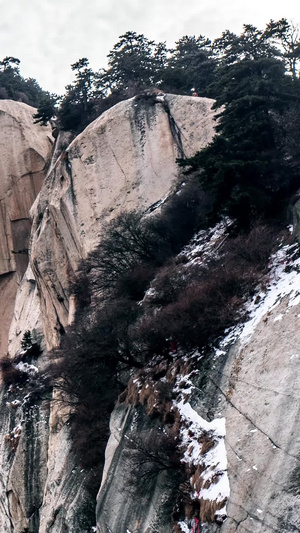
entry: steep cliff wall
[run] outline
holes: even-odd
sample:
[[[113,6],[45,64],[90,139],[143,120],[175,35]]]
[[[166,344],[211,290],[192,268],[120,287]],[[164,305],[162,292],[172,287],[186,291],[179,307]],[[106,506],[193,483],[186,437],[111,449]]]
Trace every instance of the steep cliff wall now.
[[[209,142],[213,135],[213,121],[212,100],[181,96],[161,95],[148,98],[136,98],[119,103],[91,124],[75,139],[61,156],[48,176],[43,189],[32,209],[33,219],[31,266],[40,291],[43,322],[47,346],[51,347],[57,343],[60,334],[68,323],[69,309],[69,285],[80,259],[93,249],[100,239],[102,224],[124,210],[139,209],[145,210],[165,198],[179,173],[176,159],[184,154],[189,156]]]
[[[51,156],[53,143],[50,127],[42,127],[37,124],[33,124],[33,116],[35,109],[23,103],[7,100],[0,100],[0,107],[0,247],[0,289],[1,293],[0,310],[0,349],[4,352],[7,348],[7,340],[9,327],[12,317],[14,302],[18,284],[27,267],[28,261],[28,252],[31,223],[29,217],[29,211],[35,199],[41,188]]]
[[[300,530],[299,468],[300,464],[299,419],[299,364],[300,352],[299,320],[300,314],[299,295],[300,279],[298,258],[294,263],[283,254],[279,258],[279,263],[275,276],[271,276],[265,299],[253,312],[253,319],[247,325],[240,338],[229,351],[229,356],[224,369],[219,391],[222,410],[226,418],[227,434],[228,465],[231,490],[228,510],[229,518],[221,530],[227,533],[235,530],[239,533],[277,531],[284,533]]]
[[[12,357],[20,348],[20,341],[27,330],[34,331],[34,338],[44,347],[44,335],[48,349],[54,347],[72,315],[72,303],[69,299],[69,285],[79,262],[100,241],[102,224],[123,210],[138,209],[146,210],[163,199],[169,192],[178,173],[176,158],[184,154],[191,155],[210,141],[213,135],[212,100],[168,95],[130,100],[119,104],[96,120],[65,149],[66,139],[62,139],[56,148],[45,184],[31,210],[33,217],[30,264],[19,288],[10,334],[10,353]],[[23,358],[32,368],[32,379],[20,387],[4,387],[2,392],[3,418],[1,441],[0,471],[3,489],[1,503],[0,523],[2,532],[24,533],[27,529],[33,533],[63,533],[88,532],[95,523],[93,512],[95,503],[85,489],[84,484],[88,472],[76,466],[70,451],[70,444],[64,416],[55,397],[51,402],[47,385],[39,377],[39,371],[47,366],[47,355],[43,354],[33,358],[24,354]]]
[[[181,450],[185,465],[196,465],[207,481],[214,477],[214,482],[206,488],[195,488],[199,480],[193,478],[192,486],[181,478],[181,469],[165,463],[150,448],[143,449],[143,437],[150,435],[156,443],[164,431],[158,416],[148,416],[140,396],[139,382],[134,383],[135,402],[127,393],[113,412],[102,485],[98,495],[96,518],[93,513],[95,503],[85,489],[86,471],[75,463],[70,450],[69,431],[60,405],[38,372],[47,366],[47,354],[22,356],[29,378],[25,384],[1,388],[0,484],[0,530],[6,533],[88,533],[97,522],[98,533],[171,533],[171,513],[177,525],[175,531],[191,532],[196,525],[190,519],[199,505],[210,509],[201,516],[212,514],[213,521],[202,526],[202,532],[246,533],[289,532],[299,530],[299,415],[298,402],[299,294],[299,260],[282,251],[274,261],[263,290],[249,306],[252,319],[223,340],[208,359],[196,354],[197,373],[191,376],[188,369],[172,377],[176,399],[174,404],[180,416],[181,434],[187,448]],[[19,289],[10,334],[10,354],[14,355],[26,330],[34,330],[35,340],[50,348],[55,345],[72,316],[73,308],[69,295],[69,286],[80,259],[86,257],[99,240],[103,223],[122,211],[134,208],[150,210],[167,196],[178,173],[176,157],[190,155],[210,141],[213,135],[212,102],[206,99],[160,95],[120,103],[93,123],[66,148],[67,140],[62,140],[63,152],[59,146],[44,186],[32,208],[33,217],[31,261]],[[176,493],[179,481],[183,481],[182,494],[192,493],[196,507],[176,508]],[[3,280],[8,283],[14,272],[6,261]],[[209,453],[202,448],[203,434],[210,435]],[[229,464],[215,450],[223,448],[225,442]],[[222,480],[223,489],[211,495],[216,480]],[[226,503],[229,480],[231,496]],[[226,434],[222,431],[225,418]]]
[[[157,457],[148,462],[148,474],[139,489],[139,496],[144,505],[137,505],[138,480],[132,485],[132,474],[138,472],[141,479],[151,450],[143,451],[142,441],[145,430],[144,415],[150,404],[159,406],[159,395],[149,396],[149,391],[160,385],[160,381],[168,382],[168,373],[160,366],[156,381],[134,378],[125,398],[116,408],[111,418],[111,436],[107,446],[104,474],[97,505],[97,524],[101,533],[120,530],[125,532],[138,530],[143,533],[172,530],[165,520],[165,511],[180,523],[172,531],[190,533],[195,532],[195,524],[191,518],[199,512],[206,515],[201,532],[247,533],[288,532],[299,531],[299,463],[300,459],[299,438],[299,406],[298,402],[299,378],[299,336],[300,298],[299,248],[294,245],[280,248],[270,263],[270,269],[262,290],[248,303],[249,319],[230,331],[205,358],[198,354],[192,368],[197,372],[178,375],[173,387],[173,407],[178,408],[176,397],[179,391],[196,421],[199,415],[207,421],[225,421],[226,428],[225,441],[228,461],[227,472],[230,489],[227,510],[223,507],[220,515],[214,504],[226,496],[226,482],[220,483],[220,476],[226,463],[217,452],[217,442],[211,452],[206,449],[201,453],[201,432],[196,424],[188,424],[188,453],[181,447],[183,464],[200,464],[201,484],[191,469],[191,484],[188,489],[192,502],[185,506],[186,493],[182,484],[181,508],[177,506],[174,496],[174,484],[181,482],[179,469],[176,481],[155,476],[157,486],[148,486]],[[157,422],[157,415],[148,419],[147,431],[155,432],[157,440],[165,424]],[[216,466],[217,475],[212,486],[202,485]],[[295,205],[295,221],[300,207]],[[186,422],[181,414],[181,424],[186,428]],[[213,513],[207,513],[208,501]],[[299,228],[294,226],[294,235],[298,234]],[[183,444],[186,436],[182,429]],[[161,500],[157,495],[157,489],[161,494]]]

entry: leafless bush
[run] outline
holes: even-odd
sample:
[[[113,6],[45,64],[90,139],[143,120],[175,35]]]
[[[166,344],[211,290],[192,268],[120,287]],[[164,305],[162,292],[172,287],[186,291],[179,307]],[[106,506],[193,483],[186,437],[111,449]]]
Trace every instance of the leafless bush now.
[[[166,202],[163,206],[160,215],[153,218],[151,222],[153,231],[165,241],[169,250],[168,257],[175,256],[192,237],[199,228],[203,227],[207,227],[211,211],[211,197],[201,189],[198,179],[191,175],[186,182],[181,184],[178,189]]]
[[[1,374],[3,381],[6,385],[10,385],[23,384],[28,381],[28,373],[16,367],[16,363],[19,361],[13,360],[8,356],[5,357],[0,360],[0,366]]]
[[[161,237],[155,233],[147,221],[142,218],[142,214],[138,212],[132,212],[130,213],[123,213],[106,226],[103,232],[103,237],[97,248],[92,252],[87,260],[83,262],[79,271],[79,275],[84,270],[89,271],[90,286],[92,293],[98,295],[103,296],[111,293],[116,287],[120,283],[127,279],[128,285],[128,275],[133,272],[139,265],[158,265],[164,262],[167,252],[166,248]]]
[[[227,243],[226,252],[231,261],[235,258],[235,262],[241,266],[246,268],[251,265],[256,268],[260,268],[262,271],[267,267],[270,254],[278,238],[278,228],[270,225],[266,225],[256,224],[248,234],[239,235],[233,239],[229,239]]]
[[[205,225],[207,212],[209,211],[209,199],[201,190],[198,182],[191,177],[186,184],[182,184],[180,189],[170,197],[162,207],[160,213],[147,217],[140,212],[126,212],[122,213],[104,228],[101,242],[98,246],[79,267],[76,278],[72,285],[72,291],[77,298],[77,302],[80,308],[84,308],[99,297],[103,298],[110,297],[114,294],[129,297],[135,300],[141,299],[155,275],[157,268],[165,264],[166,260],[177,254],[201,225]]]
[[[267,271],[268,265],[268,259],[276,241],[276,232],[272,227],[262,226],[256,226],[250,233],[229,239],[223,247],[221,256],[216,259],[212,259],[204,266],[194,267],[187,272],[181,265],[172,264],[161,269],[153,285],[155,293],[142,318],[137,324],[134,330],[135,336],[143,343],[149,353],[167,355],[170,350],[171,342],[176,341],[178,345],[186,349],[201,348],[207,346],[226,330],[240,320],[244,312],[243,305],[246,299]],[[151,311],[151,302],[154,307]],[[157,305],[163,306],[157,309]]]
[[[127,297],[132,300],[138,301],[142,299],[145,293],[154,277],[156,272],[156,268],[154,265],[143,263],[137,265],[133,269],[122,276],[116,285],[116,290],[117,294]]]
[[[129,436],[127,440],[129,448],[135,451],[134,455],[130,455],[130,465],[132,469],[132,481],[134,484],[139,483],[143,483],[147,480],[156,479],[161,472],[175,472],[179,477],[179,481],[183,474],[183,468],[180,460],[181,456],[178,450],[177,441],[177,437],[170,433],[166,429],[158,428],[157,429],[142,433],[137,437],[131,438]]]

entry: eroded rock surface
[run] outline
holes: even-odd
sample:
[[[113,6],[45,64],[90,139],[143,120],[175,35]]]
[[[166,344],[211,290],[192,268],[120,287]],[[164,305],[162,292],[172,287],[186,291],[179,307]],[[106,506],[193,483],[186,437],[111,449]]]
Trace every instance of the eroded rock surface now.
[[[213,135],[213,112],[211,99],[170,96],[134,99],[118,104],[93,123],[67,147],[69,138],[65,134],[57,143],[45,184],[32,208],[33,221],[31,241],[31,265],[27,270],[20,286],[10,332],[10,355],[14,355],[19,348],[24,333],[29,329],[44,348],[43,334],[48,348],[55,346],[73,314],[69,288],[78,264],[99,241],[104,222],[111,219],[123,210],[139,209],[148,210],[167,196],[178,174],[177,157],[192,154],[210,141]],[[9,390],[5,387],[2,392],[3,422],[1,433],[1,481],[3,489],[0,500],[1,512],[0,522],[3,532],[22,533],[28,529],[31,533],[89,533],[95,522],[93,511],[95,503],[85,489],[85,478],[88,473],[75,465],[70,449],[68,426],[56,398],[51,399],[45,384],[38,390]],[[39,371],[47,367],[47,357],[43,354],[31,362]],[[155,490],[157,506],[160,498],[159,486],[166,486],[162,479]],[[32,476],[24,487],[26,476]],[[154,523],[151,510],[149,520]],[[32,467],[38,469],[33,476]],[[36,488],[31,488],[34,480]]]
[[[226,395],[227,401],[224,407],[227,429],[227,444],[231,493],[228,510],[229,518],[222,528],[223,533],[239,532],[264,533],[270,531],[279,531],[286,533],[300,530],[300,439],[299,405],[300,345],[299,319],[300,305],[288,306],[289,297],[285,297],[275,308],[267,311],[246,342],[233,347],[224,370],[222,389]]]
[[[119,104],[94,122],[67,147],[68,139],[61,139],[44,187],[34,204],[31,265],[26,272],[19,291],[10,336],[10,351],[12,355],[18,350],[24,332],[29,328],[44,347],[43,333],[49,348],[54,347],[71,316],[69,285],[79,263],[99,241],[103,224],[124,210],[137,209],[149,210],[167,196],[178,173],[176,157],[190,155],[209,142],[213,134],[212,100],[160,95],[146,99],[133,99]],[[226,417],[228,466],[231,493],[227,509],[228,517],[221,528],[216,524],[204,525],[201,531],[232,533],[266,533],[272,531],[287,533],[300,530],[299,513],[299,381],[299,303],[289,306],[289,296],[279,297],[277,303],[265,311],[246,340],[238,340],[214,360],[203,364],[191,398],[192,407],[204,418]],[[53,399],[44,383],[39,383],[38,372],[26,388],[1,388],[0,486],[0,530],[4,533],[87,533],[95,523],[91,498],[84,488],[86,472],[76,465],[70,451],[68,429],[58,403]],[[153,478],[150,470],[143,485],[137,479],[143,468],[137,444],[142,434],[157,431],[157,421],[148,418],[143,407],[120,404],[113,413],[102,486],[98,496],[97,525],[100,533],[132,533],[137,529],[143,533],[171,533],[170,517],[173,508],[177,481],[163,473]],[[38,139],[34,148],[26,149],[11,162],[11,169],[3,163],[1,198],[2,236],[0,243],[2,299],[6,306],[1,308],[2,328],[9,324],[9,306],[17,286],[17,271],[21,276],[26,266],[10,252],[28,239],[28,209],[40,186],[41,172],[51,148],[48,132],[40,148],[42,127],[36,126]],[[19,113],[29,121],[28,105],[0,101],[0,122],[4,121],[13,150],[27,136],[27,127],[21,127]],[[34,367],[45,368],[48,361],[43,354],[39,360],[28,360]],[[8,162],[10,155],[3,139],[4,153]],[[17,111],[13,116],[12,103]],[[15,166],[19,157],[20,167]]]
[[[35,199],[41,188],[51,156],[53,143],[50,127],[43,127],[33,123],[33,114],[37,111],[24,103],[1,99],[0,104],[0,261],[0,289],[1,293],[0,308],[1,325],[0,330],[0,349],[5,352],[7,342],[8,330],[12,315],[17,286],[27,267],[28,261],[28,252],[31,223],[29,217],[29,211]]]
[[[213,101],[208,99],[168,95],[155,95],[150,98],[135,98],[120,103],[102,115],[84,130],[61,155],[49,174],[42,190],[32,209],[33,220],[31,264],[40,291],[42,314],[47,346],[51,347],[56,344],[69,319],[69,286],[80,259],[84,257],[96,246],[100,239],[103,223],[111,219],[123,210],[148,209],[167,196],[179,172],[176,159],[185,155],[190,156],[205,145],[212,139],[214,128],[212,105]]]
[[[170,518],[176,496],[178,483],[178,473],[171,470],[163,469],[159,463],[148,459],[146,450],[141,451],[141,444],[145,436],[152,434],[155,440],[159,424],[148,417],[142,407],[134,408],[130,405],[122,404],[115,409],[111,419],[111,436],[108,443],[106,454],[106,466],[97,504],[97,523],[99,530],[103,533],[114,531],[138,530],[142,533],[149,531],[170,531]]]

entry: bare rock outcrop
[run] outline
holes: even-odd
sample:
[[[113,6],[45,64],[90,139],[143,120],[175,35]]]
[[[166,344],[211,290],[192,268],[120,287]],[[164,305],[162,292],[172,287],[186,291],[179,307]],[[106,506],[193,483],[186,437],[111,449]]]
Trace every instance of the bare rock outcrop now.
[[[300,463],[299,381],[300,361],[299,305],[289,306],[289,299],[287,295],[273,308],[267,309],[246,343],[239,343],[231,349],[225,368],[221,388],[225,395],[226,402],[224,413],[226,417],[229,478],[231,487],[231,495],[228,508],[229,518],[221,530],[225,533],[238,532],[266,533],[273,530],[287,533],[300,530],[300,483],[299,479]]]
[[[33,216],[30,264],[19,288],[10,334],[10,352],[12,356],[19,348],[24,332],[30,329],[34,334],[34,339],[44,346],[43,334],[48,348],[55,346],[72,316],[72,303],[69,289],[80,260],[86,257],[99,241],[104,222],[111,219],[123,210],[139,209],[148,211],[167,196],[179,171],[175,158],[191,155],[210,141],[214,131],[212,100],[188,97],[155,95],[150,97],[135,98],[117,105],[91,124],[67,147],[68,137],[64,134],[57,143],[45,183],[31,210]],[[28,529],[38,533],[88,533],[95,523],[94,504],[83,486],[88,473],[76,465],[70,451],[69,433],[58,403],[51,398],[47,386],[39,376],[39,370],[45,368],[47,357],[43,354],[37,359],[28,360],[34,374],[28,385],[18,389],[3,390],[1,399],[3,407],[2,447],[0,457],[0,467],[3,495],[0,499],[0,529],[4,532],[22,533]],[[33,476],[33,464],[36,471]]]
[[[0,289],[1,293],[0,308],[0,349],[6,351],[8,331],[12,317],[14,302],[18,284],[27,267],[28,261],[28,252],[31,224],[29,216],[30,209],[41,188],[52,153],[53,141],[50,127],[43,127],[33,123],[33,115],[36,110],[24,103],[1,99],[0,104],[0,243]]]
[[[98,244],[104,224],[123,210],[151,210],[168,195],[178,172],[176,158],[191,155],[209,142],[213,135],[212,100],[191,97],[151,95],[122,102],[101,116],[67,146],[68,138],[61,139],[44,185],[32,208],[33,215],[31,261],[18,292],[10,337],[10,352],[15,353],[25,330],[33,330],[37,340],[49,348],[54,347],[72,316],[69,288],[79,262]],[[266,298],[277,287],[277,299],[269,302],[247,336],[231,340],[217,356],[203,361],[191,398],[193,409],[206,420],[225,415],[230,495],[226,520],[221,527],[222,533],[266,533],[273,530],[287,533],[300,530],[299,513],[299,378],[299,295],[290,303],[289,292],[280,292],[280,279],[273,278],[267,287]],[[44,354],[37,360],[29,358],[27,370],[31,376],[25,386],[1,389],[0,427],[0,530],[4,533],[88,533],[95,524],[93,503],[85,488],[86,472],[76,464],[71,454],[68,428],[57,403],[37,371],[48,363]],[[107,446],[103,482],[98,496],[97,526],[100,533],[126,533],[138,530],[144,533],[162,533],[171,530],[169,519],[174,503],[174,480],[163,472],[154,478],[149,470],[143,486],[135,481],[143,467],[137,447],[141,433],[155,431],[157,421],[146,416],[142,406],[130,406],[125,403],[116,407],[111,419],[111,437]],[[40,185],[43,170],[51,149],[51,135],[36,125],[38,139],[31,149],[24,148],[27,128],[20,125],[19,113],[27,117],[29,130],[29,108],[25,104],[0,102],[0,106],[8,106],[0,115],[9,132],[13,151],[22,138],[22,154],[12,160],[11,167],[4,165],[1,194],[2,232],[0,254],[2,294],[9,322],[9,301],[13,300],[18,275],[23,275],[25,265],[10,252],[25,249],[29,230],[28,210]],[[220,526],[216,523],[203,525],[202,532],[219,532]],[[287,263],[281,271],[288,273],[291,265]],[[9,148],[5,145],[4,152],[9,160]],[[183,522],[184,531],[192,530]],[[14,166],[19,157],[20,167]]]
[[[102,487],[99,493],[97,504],[97,525],[101,533],[107,533],[111,531],[133,531],[138,530],[142,532],[151,531],[171,531],[170,519],[176,498],[178,483],[178,472],[161,468],[159,464],[151,461],[146,454],[140,452],[140,443],[144,435],[153,434],[153,439],[157,433],[159,424],[148,417],[143,408],[133,408],[129,405],[123,404],[115,409],[111,418],[111,434],[106,452],[106,466],[103,477]],[[140,505],[135,505],[138,500]]]
[[[137,97],[120,103],[102,115],[84,130],[61,155],[49,174],[42,190],[32,209],[33,219],[31,266],[39,288],[44,329],[48,348],[54,346],[68,323],[69,315],[69,286],[78,264],[100,241],[103,224],[124,210],[140,209],[147,210],[167,196],[179,171],[176,159],[185,155],[189,157],[212,140],[214,129],[212,100],[199,98],[169,95],[154,95],[150,97]]]

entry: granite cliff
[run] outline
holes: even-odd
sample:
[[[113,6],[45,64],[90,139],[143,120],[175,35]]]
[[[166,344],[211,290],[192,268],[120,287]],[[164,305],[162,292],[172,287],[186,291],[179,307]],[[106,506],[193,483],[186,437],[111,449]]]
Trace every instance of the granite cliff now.
[[[176,158],[191,155],[211,141],[214,133],[212,100],[170,95],[149,95],[122,102],[102,115],[71,142],[67,134],[60,134],[51,160],[52,139],[49,129],[29,124],[32,108],[15,102],[0,102],[8,115],[0,115],[20,142],[12,155],[6,145],[2,156],[1,189],[4,236],[1,240],[2,296],[3,309],[15,300],[15,309],[2,324],[4,342],[7,325],[10,320],[9,353],[13,361],[26,332],[30,331],[34,345],[41,347],[42,353],[24,345],[18,360],[28,374],[27,384],[1,386],[0,484],[0,530],[4,533],[81,533],[93,531],[104,533],[161,533],[172,530],[170,518],[176,504],[178,481],[176,472],[163,467],[158,473],[138,479],[145,462],[140,443],[143,436],[151,434],[155,440],[162,430],[157,418],[148,416],[146,410],[155,395],[156,382],[132,380],[126,393],[120,400],[111,416],[111,436],[107,445],[103,478],[96,481],[100,488],[96,503],[86,488],[85,481],[88,473],[78,465],[70,450],[69,431],[64,411],[42,375],[48,363],[48,351],[57,345],[67,326],[73,319],[76,305],[69,288],[79,263],[101,240],[103,224],[121,212],[139,208],[149,214],[169,195],[178,174]],[[196,374],[183,362],[168,369],[176,396],[175,402],[185,448],[182,452],[184,461],[200,475],[187,480],[182,490],[194,493],[193,500],[203,520],[202,531],[232,533],[281,531],[286,533],[299,530],[299,422],[297,401],[299,353],[299,300],[298,296],[299,270],[297,260],[286,248],[273,261],[262,292],[250,306],[250,319],[220,342],[209,362],[199,359]],[[173,529],[188,533],[195,528],[189,501]],[[28,212],[31,206],[30,264],[25,272],[25,260],[18,262],[10,250],[27,250],[30,225]],[[207,243],[216,249],[223,240],[219,229]],[[17,274],[21,281],[15,298],[16,289],[4,288]],[[27,129],[34,140],[28,149],[24,139]],[[201,255],[187,250],[190,261],[201,260]],[[209,450],[202,449],[204,434],[210,436]],[[44,168],[50,168],[40,191]],[[294,233],[298,232],[296,203]],[[150,471],[157,472],[151,462]]]
[[[23,103],[4,100],[0,100],[0,127],[1,131],[0,142],[1,147],[0,192],[0,279],[1,295],[0,314],[1,318],[0,339],[1,350],[5,351],[7,347],[8,330],[12,317],[15,297],[18,285],[27,267],[28,261],[28,251],[31,226],[29,211],[42,185],[52,153],[53,140],[50,127],[41,128],[33,122],[32,116],[35,109]]]
[[[96,120],[68,146],[65,133],[59,137],[52,161],[48,159],[49,171],[41,191],[31,209],[32,223],[30,251],[30,264],[19,287],[10,333],[9,352],[13,358],[20,346],[24,333],[31,330],[34,341],[50,349],[55,346],[73,314],[73,301],[69,297],[69,285],[78,264],[93,248],[100,238],[103,221],[111,218],[120,211],[135,208],[149,209],[168,195],[178,174],[176,158],[184,155],[191,155],[210,141],[214,132],[212,100],[160,95],[133,99],[119,104]],[[86,473],[74,466],[73,458],[69,455],[68,430],[63,424],[55,402],[50,404],[48,392],[37,403],[29,398],[25,390],[17,390],[17,399],[3,388],[3,430],[1,464],[1,473],[3,488],[2,512],[0,517],[1,531],[21,532],[27,529],[34,531],[79,531],[88,530],[87,519],[80,517],[88,515],[89,498],[82,488]],[[34,425],[29,415],[31,429],[27,428],[28,412],[32,407],[36,412]],[[47,355],[43,354],[36,363],[41,370],[47,364]],[[26,469],[29,463],[37,476],[35,483]],[[12,451],[6,442],[15,440],[15,430],[17,437]],[[16,400],[14,409],[8,407]]]

